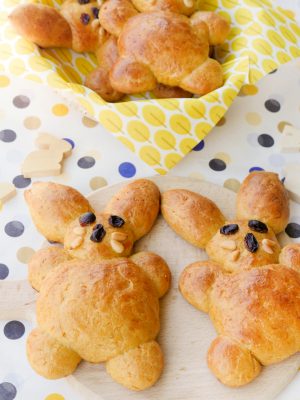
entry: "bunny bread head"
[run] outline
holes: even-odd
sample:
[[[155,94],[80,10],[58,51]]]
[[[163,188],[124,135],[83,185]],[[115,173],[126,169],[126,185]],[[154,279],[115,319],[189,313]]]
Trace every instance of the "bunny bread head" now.
[[[289,216],[288,198],[284,187],[276,174],[265,172],[253,172],[242,183],[237,196],[237,219],[224,222],[224,217],[220,218],[221,213],[211,201],[197,194],[180,190],[168,191],[162,195],[162,214],[171,227],[186,240],[206,250],[209,260],[194,263],[186,267],[180,277],[179,287],[182,294],[194,307],[209,314],[218,335],[209,348],[207,356],[208,366],[219,380],[226,385],[236,387],[249,383],[260,373],[262,366],[279,362],[292,355],[300,350],[300,244],[290,244],[281,249],[274,232],[280,233],[287,224]],[[175,200],[183,197],[185,201],[185,207]],[[197,243],[199,236],[204,240]],[[210,212],[206,205],[211,204]]]
[[[35,254],[29,264],[29,279],[33,287],[40,291],[37,303],[37,319],[38,327],[29,336],[27,343],[27,354],[31,365],[38,373],[47,378],[54,379],[71,374],[77,366],[81,359],[95,363],[106,362],[106,367],[113,379],[132,390],[142,390],[154,384],[162,372],[163,360],[161,349],[155,339],[160,329],[159,314],[159,298],[167,292],[170,282],[170,271],[162,258],[155,254],[147,252],[141,252],[130,256],[134,242],[149,232],[158,214],[160,194],[155,184],[142,178],[125,186],[110,201],[103,212],[94,212],[87,200],[73,188],[53,183],[41,182],[33,184],[31,188],[24,193],[33,221],[40,232],[49,240],[62,243],[64,247],[50,247],[42,249]]]

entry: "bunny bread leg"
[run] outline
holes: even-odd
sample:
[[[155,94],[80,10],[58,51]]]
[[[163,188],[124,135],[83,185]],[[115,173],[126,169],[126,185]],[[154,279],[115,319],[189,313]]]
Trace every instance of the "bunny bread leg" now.
[[[106,366],[107,371],[115,381],[121,384],[129,389],[137,391],[144,390],[152,386],[159,378],[163,369],[163,355],[159,345],[155,340],[141,344],[141,345],[107,361]]]
[[[192,93],[188,92],[184,90],[179,87],[174,87],[161,84],[157,84],[157,86],[153,89],[153,93],[156,98],[168,98],[166,99],[173,98],[189,98],[193,96]]]
[[[207,362],[209,367],[217,378],[225,385],[233,387],[238,387],[247,384],[257,377],[261,370],[261,365],[255,358],[247,348],[242,347],[226,336],[218,336],[211,344],[207,354]]]
[[[130,224],[135,235],[135,240],[137,240],[148,233],[151,229],[158,215],[160,203],[160,193],[158,188],[152,181],[145,179],[139,179],[123,187],[110,201],[105,208],[105,212],[109,214],[122,217],[126,223]]]
[[[161,209],[162,215],[170,226],[177,234],[190,243],[200,248],[204,248],[220,226],[222,226],[225,221],[225,219],[218,207],[209,199],[196,193],[186,190],[180,189],[168,190],[162,194]]]
[[[300,273],[300,243],[292,243],[294,244],[289,244],[285,246],[282,250],[280,254],[279,259],[280,264],[284,265],[290,268],[294,269]]]
[[[24,4],[15,8],[13,12],[9,16],[9,20],[16,31],[25,38],[30,41],[35,43],[40,46],[45,48],[50,47],[63,47],[70,48],[72,45],[72,32],[68,22],[66,20],[58,11],[51,7],[38,4]]]
[[[61,247],[55,246],[50,246],[52,247],[43,248],[37,251],[33,256],[30,261],[28,265],[28,279],[32,287],[38,291],[40,290],[42,283],[47,276],[53,269],[57,267],[62,263],[71,260],[71,259],[67,252]]]
[[[223,85],[223,74],[221,65],[214,59],[208,58],[205,62],[200,65],[195,69],[181,81],[180,86],[183,89],[199,95],[203,95],[210,92],[219,87]]]
[[[169,289],[171,280],[171,274],[168,266],[164,260],[158,255],[153,253],[147,252],[139,252],[130,257],[131,260],[143,270],[153,283],[157,291],[158,297],[164,296]]]
[[[113,36],[110,36],[105,42],[104,44],[97,49],[96,54],[97,59],[99,67],[92,71],[86,78],[85,85],[98,93],[104,100],[112,102],[119,101],[125,94],[118,92],[113,89],[110,82],[110,78],[109,74],[112,67],[116,61],[118,57],[117,39]]]
[[[228,22],[222,17],[216,13],[212,12],[199,11],[192,14],[191,19],[192,24],[196,29],[199,22],[203,22],[207,24],[209,35],[209,44],[213,46],[218,45],[224,43],[228,35],[230,30],[230,26]]]
[[[202,262],[196,262],[186,267],[183,271],[180,277],[179,284],[179,288],[184,298],[191,304],[196,308],[202,311],[207,312],[209,311],[209,294],[216,279],[217,279],[218,275],[222,273],[221,269],[219,265],[210,261],[204,261]]]
[[[284,187],[283,183],[279,179],[277,174],[263,171],[259,171],[250,173],[243,182],[237,194],[237,212],[236,214],[238,219],[257,220],[264,222],[277,234],[283,231],[288,223],[289,215],[289,200],[287,192]]]
[[[67,347],[66,347],[46,333],[37,328],[30,333],[27,339],[27,357],[32,368],[40,375],[48,379],[58,379],[70,375],[75,370],[81,359],[74,351]]]
[[[82,214],[91,210],[89,203],[78,191],[71,187],[50,182],[35,182],[30,189],[26,190],[24,195],[33,221],[38,230],[47,240],[56,242],[63,243],[66,230],[69,223]]]

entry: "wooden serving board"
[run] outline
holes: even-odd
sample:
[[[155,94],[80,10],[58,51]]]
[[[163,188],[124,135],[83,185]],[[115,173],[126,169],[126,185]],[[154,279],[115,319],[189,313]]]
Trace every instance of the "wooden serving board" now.
[[[237,389],[228,388],[219,383],[209,370],[206,364],[206,353],[211,342],[216,336],[214,329],[207,315],[195,309],[185,301],[178,291],[178,278],[183,268],[190,263],[199,260],[207,259],[205,252],[187,243],[171,230],[160,215],[154,227],[148,235],[135,244],[134,251],[148,250],[159,254],[167,261],[172,273],[172,285],[170,291],[161,301],[161,330],[158,340],[162,347],[165,357],[165,366],[162,377],[155,386],[143,392],[132,392],[115,383],[106,372],[103,364],[93,364],[82,362],[73,375],[67,378],[74,389],[78,391],[84,400],[197,400],[201,399],[210,400],[272,400],[291,381],[300,366],[300,357],[299,353],[279,364],[264,368],[260,376],[252,383],[244,387]],[[189,178],[156,176],[151,178],[159,187],[162,192],[172,188],[185,188],[199,193],[215,201],[227,218],[233,218],[235,214],[235,193],[219,186],[206,182]],[[35,293],[26,281],[16,282],[3,281],[0,285],[1,294],[0,305],[0,318],[5,319],[10,318],[34,318],[34,309]],[[88,198],[94,208],[99,211],[103,209],[107,202],[125,183],[121,183],[113,186],[103,188],[90,194]]]

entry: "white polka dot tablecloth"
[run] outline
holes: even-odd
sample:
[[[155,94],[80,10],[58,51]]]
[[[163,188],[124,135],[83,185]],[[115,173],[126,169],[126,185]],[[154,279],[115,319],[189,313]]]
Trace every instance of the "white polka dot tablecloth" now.
[[[29,188],[33,180],[24,178],[21,173],[21,165],[27,154],[34,150],[34,143],[39,133],[44,132],[66,139],[73,147],[72,155],[65,160],[62,174],[52,178],[42,178],[74,186],[84,194],[101,187],[129,179],[153,175],[155,171],[140,159],[100,125],[78,111],[72,104],[48,87],[5,74],[0,70],[0,182],[12,182],[18,192],[14,198],[0,206],[0,280],[14,280],[25,279],[27,275],[27,262],[43,242],[43,238],[36,232],[23,199],[24,189]],[[217,183],[235,191],[249,171],[262,169],[276,171],[281,178],[285,178],[284,169],[288,164],[300,162],[300,153],[280,153],[278,143],[285,125],[292,125],[300,128],[300,60],[285,65],[267,76],[256,85],[245,85],[230,109],[210,134],[168,174],[193,177]],[[34,373],[29,366],[25,354],[25,340],[32,327],[27,321],[0,321],[0,400],[83,400],[64,379],[53,381],[45,380]],[[290,222],[285,233],[291,242],[300,242],[300,215],[292,209]],[[300,400],[300,372],[295,378],[276,400]],[[300,2],[295,0],[276,2],[290,8],[300,16]]]

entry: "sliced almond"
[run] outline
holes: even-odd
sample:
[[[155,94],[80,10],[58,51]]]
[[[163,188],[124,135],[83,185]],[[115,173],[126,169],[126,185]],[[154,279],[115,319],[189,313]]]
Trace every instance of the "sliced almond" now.
[[[83,227],[78,226],[73,229],[73,233],[77,235],[83,235],[85,232],[85,228]]]
[[[194,0],[185,0],[183,1],[185,6],[191,8],[189,7],[193,7],[194,3]]]
[[[121,241],[121,242],[126,240],[128,236],[128,235],[122,232],[113,232],[111,236],[113,240],[120,241]]]
[[[273,254],[274,252],[272,248],[268,245],[267,244],[262,242],[262,247],[265,252],[269,254]]]
[[[91,24],[92,28],[94,28],[94,29],[98,27],[99,25],[100,27],[100,23],[99,19],[94,19],[96,20],[93,20]]]
[[[113,250],[117,253],[122,253],[124,251],[124,247],[123,244],[113,239],[112,239],[110,243],[111,243],[111,246]]]
[[[236,250],[232,252],[231,255],[231,260],[233,261],[237,261],[237,259],[238,259],[240,255],[240,251],[238,250]]]
[[[221,246],[224,249],[230,250],[234,250],[236,249],[236,245],[235,241],[231,240],[225,240],[227,241],[222,241]]]
[[[272,248],[272,247],[276,246],[276,242],[272,240],[268,239],[263,239],[262,242],[262,244],[268,246]]]
[[[74,249],[78,248],[81,244],[83,240],[84,239],[80,236],[78,236],[71,242],[70,247],[70,249]]]

